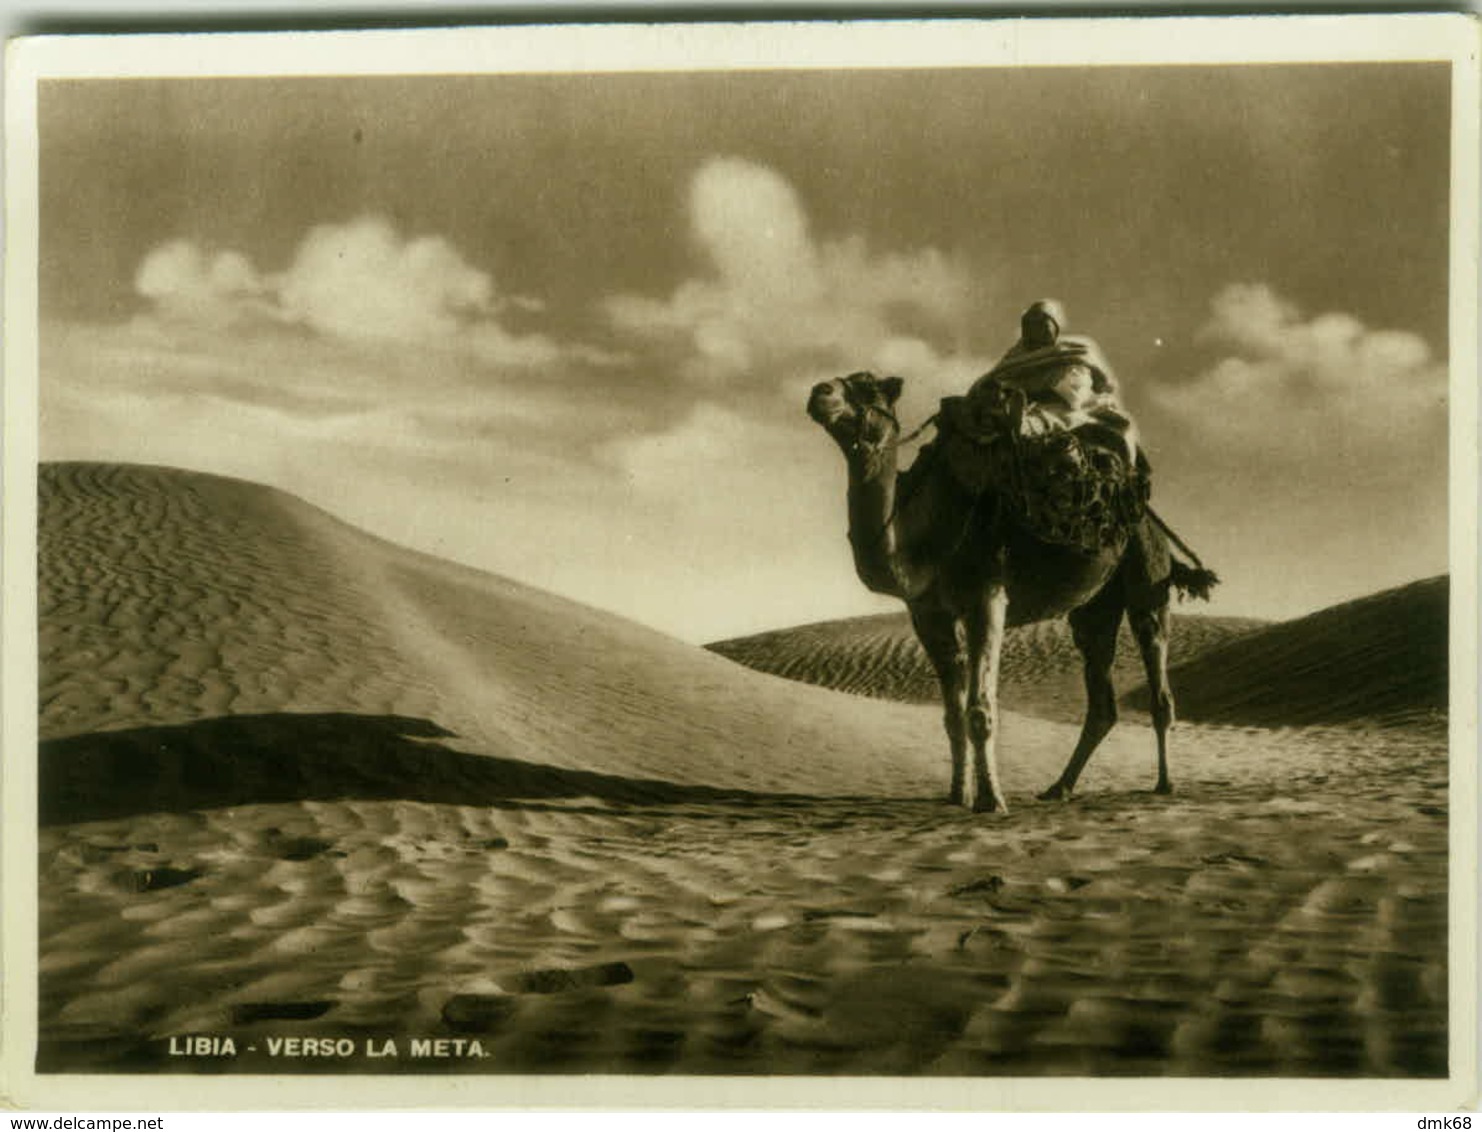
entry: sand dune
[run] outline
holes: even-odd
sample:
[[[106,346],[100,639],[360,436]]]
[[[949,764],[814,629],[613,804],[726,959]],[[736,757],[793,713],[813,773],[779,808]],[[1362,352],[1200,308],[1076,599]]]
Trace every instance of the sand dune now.
[[[1176,738],[1173,798],[1152,797],[1153,747],[1146,727],[1119,727],[1087,771],[1076,803],[1033,803],[1075,742],[1073,725],[1007,714],[1001,761],[1013,812],[980,818],[938,802],[948,774],[936,708],[871,701],[762,674],[590,608],[380,542],[289,496],[249,484],[161,469],[60,464],[41,475],[40,1069],[178,1073],[483,1072],[1364,1075],[1439,1076],[1446,1072],[1446,747],[1437,729],[1185,727]],[[284,1041],[337,1042],[328,1054],[284,1054]],[[193,1037],[219,1052],[172,1052]]]
[[[840,620],[789,628],[710,644],[709,649],[756,670],[857,695],[909,703],[938,704],[940,697],[937,680],[904,612]],[[1007,708],[1033,717],[1079,723],[1084,709],[1082,662],[1063,619],[1012,628],[1007,633],[1003,651],[1002,702]],[[1196,658],[1267,624],[1255,619],[1187,615],[1174,612],[1171,656],[1175,664]],[[1132,689],[1144,681],[1142,663],[1129,631],[1123,626],[1112,676],[1119,690]]]
[[[1182,719],[1264,727],[1355,722],[1437,721],[1444,716],[1447,702],[1448,583],[1438,576],[1280,624],[1242,618],[1174,614],[1170,674]],[[812,684],[876,698],[912,703],[936,703],[937,681],[904,613],[800,626],[717,643],[709,648],[753,669]],[[1044,719],[1079,721],[1084,709],[1081,661],[1063,620],[1010,629],[1004,645],[1002,702],[1013,710]],[[1147,707],[1146,685],[1136,647],[1124,625],[1112,676],[1127,707],[1140,712]]]
[[[359,780],[371,775],[471,789],[480,764],[445,754],[465,750],[556,769],[760,792],[922,794],[932,789],[940,761],[920,749],[921,714],[885,704],[863,715],[815,689],[769,680],[611,615],[376,540],[283,493],[226,479],[149,469],[62,465],[42,470],[40,519],[41,729],[43,740],[143,728],[142,736],[48,746],[45,771],[73,765],[73,788],[86,791],[95,773],[76,764],[90,752],[128,763],[131,748],[192,751],[179,770],[200,779],[180,784],[187,794],[245,761],[262,769],[256,788],[285,791],[284,773],[309,774],[296,756],[262,761],[297,731],[312,753],[346,735],[374,752],[383,772],[344,759],[314,788],[317,796],[382,790]],[[887,760],[860,757],[871,748],[898,752]],[[173,776],[177,760],[160,755],[160,773]],[[326,714],[352,716],[322,727],[311,720]],[[254,800],[244,779],[236,801]],[[415,776],[396,761],[415,756]],[[446,757],[431,759],[430,734]]]
[[[1175,666],[1170,677],[1178,691],[1180,713],[1185,719],[1272,726],[1369,720],[1388,721],[1445,716],[1448,695],[1449,580],[1443,575],[1334,607],[1290,622],[1265,627]]]

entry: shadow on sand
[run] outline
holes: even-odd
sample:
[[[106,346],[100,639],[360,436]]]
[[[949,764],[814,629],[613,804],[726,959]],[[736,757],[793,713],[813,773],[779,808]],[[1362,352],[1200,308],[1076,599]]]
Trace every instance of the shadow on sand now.
[[[145,812],[175,812],[253,804],[342,799],[395,800],[478,806],[512,806],[532,801],[583,798],[623,804],[758,802],[804,803],[811,800],[798,795],[770,795],[559,768],[497,756],[461,753],[440,743],[455,734],[426,719],[334,713],[225,716],[179,725],[90,733],[41,742],[39,754],[40,824],[50,825],[119,818]]]

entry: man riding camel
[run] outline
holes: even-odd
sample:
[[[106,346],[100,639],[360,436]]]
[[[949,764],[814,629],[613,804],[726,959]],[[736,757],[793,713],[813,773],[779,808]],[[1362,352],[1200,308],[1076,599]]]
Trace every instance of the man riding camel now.
[[[1095,341],[1087,337],[1060,333],[1065,322],[1064,306],[1054,299],[1042,299],[1030,305],[1021,316],[1021,337],[990,371],[977,380],[967,393],[970,404],[990,383],[1021,392],[1027,404],[1021,428],[1025,436],[1039,436],[1055,430],[1070,430],[1087,442],[1108,449],[1123,458],[1129,472],[1138,465],[1137,428],[1120,403],[1116,379]]]

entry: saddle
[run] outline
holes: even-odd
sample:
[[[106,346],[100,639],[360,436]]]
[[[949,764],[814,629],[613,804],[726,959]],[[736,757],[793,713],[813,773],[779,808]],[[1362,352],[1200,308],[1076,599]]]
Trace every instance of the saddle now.
[[[1031,534],[1043,541],[1092,554],[1123,548],[1143,518],[1150,494],[1150,469],[1140,449],[1131,448],[1117,422],[1092,418],[1074,428],[1046,427],[1020,391],[993,381],[983,383],[968,397],[945,397],[940,405],[937,442],[952,476],[974,497],[991,490]]]

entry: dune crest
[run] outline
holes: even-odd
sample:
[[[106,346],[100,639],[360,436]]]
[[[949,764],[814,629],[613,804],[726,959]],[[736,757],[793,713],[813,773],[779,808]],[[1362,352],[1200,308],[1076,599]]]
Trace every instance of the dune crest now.
[[[296,713],[427,720],[448,734],[438,740],[452,749],[586,772],[762,792],[926,794],[941,771],[928,743],[918,743],[924,713],[885,705],[840,711],[833,696],[761,677],[621,618],[378,540],[283,492],[224,478],[163,469],[72,464],[43,467],[40,484],[41,734],[47,740],[134,727],[177,727],[218,718]]]

